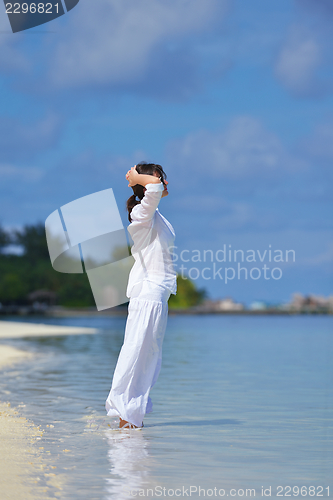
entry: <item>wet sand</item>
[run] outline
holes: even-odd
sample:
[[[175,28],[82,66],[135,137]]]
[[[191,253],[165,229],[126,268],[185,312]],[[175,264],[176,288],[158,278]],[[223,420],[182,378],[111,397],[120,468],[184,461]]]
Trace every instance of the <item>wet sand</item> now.
[[[1,499],[7,499],[26,500],[49,499],[50,488],[55,495],[60,497],[62,488],[60,478],[56,476],[53,466],[44,456],[44,451],[37,446],[43,435],[43,430],[35,425],[24,417],[19,416],[17,408],[12,408],[10,402],[0,401],[0,438],[1,442],[0,453],[0,468],[1,472],[0,483]],[[30,353],[5,345],[0,345],[0,370],[9,367],[18,362],[34,356]]]
[[[0,401],[0,438],[1,442],[0,453],[0,483],[1,499],[29,500],[46,499],[56,497],[61,498],[61,492],[63,488],[63,478],[56,474],[56,467],[53,463],[48,451],[40,446],[44,430],[39,426],[19,415],[19,409],[11,407],[10,401]],[[66,335],[88,333],[96,333],[98,329],[90,328],[81,328],[17,322],[0,321],[0,338],[20,338],[34,336]],[[0,345],[0,370],[6,369],[21,361],[35,358],[32,353],[6,345]]]
[[[64,335],[70,335],[93,334],[97,333],[98,329],[94,328],[76,327],[56,325],[52,325],[40,323],[19,322],[11,321],[0,321],[0,338],[16,338],[45,336]]]

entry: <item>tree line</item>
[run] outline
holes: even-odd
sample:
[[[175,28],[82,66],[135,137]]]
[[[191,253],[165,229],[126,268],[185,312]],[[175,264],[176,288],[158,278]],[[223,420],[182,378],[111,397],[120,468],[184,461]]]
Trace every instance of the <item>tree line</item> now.
[[[95,303],[88,279],[87,274],[74,274],[60,273],[54,270],[51,264],[47,244],[44,224],[40,222],[33,225],[25,225],[21,230],[6,230],[0,225],[0,304],[5,305],[25,305],[29,303],[29,294],[38,290],[47,290],[56,294],[56,304],[68,307],[94,307]],[[192,280],[177,275],[177,295],[171,295],[169,302],[169,307],[177,308],[190,307],[201,303],[206,297],[206,291],[196,287]],[[8,251],[10,245],[18,245],[21,250],[19,254]]]

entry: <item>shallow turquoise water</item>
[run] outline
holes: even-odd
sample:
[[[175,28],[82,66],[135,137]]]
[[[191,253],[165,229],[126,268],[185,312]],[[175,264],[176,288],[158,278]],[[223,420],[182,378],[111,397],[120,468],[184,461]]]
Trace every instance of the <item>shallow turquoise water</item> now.
[[[98,335],[80,335],[8,340],[1,342],[37,352],[34,363],[24,363],[2,371],[0,390],[0,399],[11,401],[12,406],[20,406],[22,414],[46,429],[39,445],[50,451],[57,473],[65,474],[67,479],[61,499],[87,499],[168,498],[172,496],[202,498],[268,496],[270,487],[271,497],[327,497],[333,494],[333,316],[225,316],[221,315],[193,316],[169,316],[163,351],[163,364],[159,380],[151,394],[154,406],[153,413],[145,418],[143,430],[118,431],[116,420],[106,416],[104,404],[110,388],[113,372],[122,343],[126,318],[83,318],[49,319],[50,323],[91,326],[100,328]],[[21,318],[33,322],[37,318]]]

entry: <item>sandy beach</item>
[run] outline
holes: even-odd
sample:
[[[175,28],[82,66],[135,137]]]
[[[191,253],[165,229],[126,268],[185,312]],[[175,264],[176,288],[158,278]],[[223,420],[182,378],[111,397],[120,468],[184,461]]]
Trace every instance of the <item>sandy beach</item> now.
[[[0,401],[0,437],[1,441],[0,456],[0,488],[2,500],[35,500],[40,498],[44,500],[55,496],[60,498],[63,485],[63,478],[56,474],[56,468],[47,452],[41,444],[41,440],[45,430],[19,415],[19,409],[11,407],[10,401]],[[0,338],[20,338],[36,336],[66,335],[88,333],[86,334],[96,333],[97,329],[91,328],[81,328],[29,323],[5,321],[0,321]],[[7,345],[0,345],[0,369],[3,370],[12,366],[20,361],[35,358],[32,353]]]
[[[67,326],[43,324],[44,323],[17,322],[13,321],[0,321],[0,338],[15,338],[34,337],[43,336],[66,335],[70,335],[93,334],[97,333],[98,329],[94,328],[75,327]]]

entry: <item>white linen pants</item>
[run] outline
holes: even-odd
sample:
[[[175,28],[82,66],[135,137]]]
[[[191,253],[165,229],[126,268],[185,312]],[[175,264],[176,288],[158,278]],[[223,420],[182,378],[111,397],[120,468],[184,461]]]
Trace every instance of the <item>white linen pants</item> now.
[[[138,427],[142,426],[144,415],[152,411],[152,401],[148,394],[156,382],[160,373],[162,357],[162,345],[167,324],[168,310],[168,301],[171,292],[166,288],[149,281],[143,281],[133,287],[128,307],[128,312],[123,345],[121,349],[113,377],[111,389],[105,404],[106,411],[108,416],[118,416]]]

